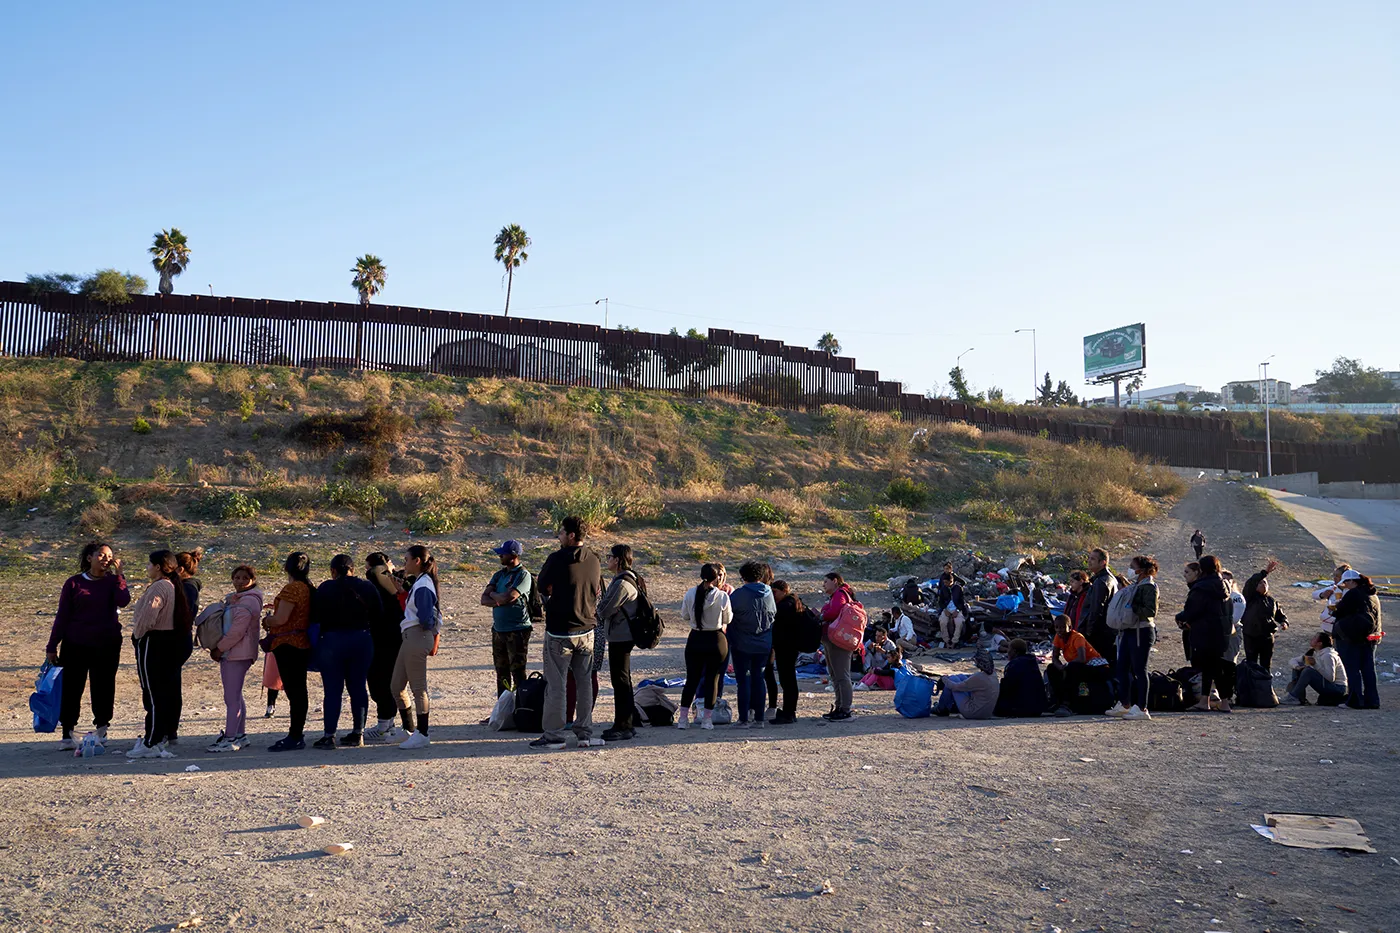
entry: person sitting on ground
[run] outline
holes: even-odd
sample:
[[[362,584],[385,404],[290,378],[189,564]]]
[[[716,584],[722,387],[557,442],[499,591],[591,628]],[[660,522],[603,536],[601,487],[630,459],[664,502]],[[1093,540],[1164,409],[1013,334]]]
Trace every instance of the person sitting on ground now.
[[[996,677],[994,662],[991,653],[978,649],[973,660],[977,669],[974,673],[948,675],[940,679],[941,694],[934,708],[935,715],[946,717],[957,711],[964,719],[989,719],[993,717],[1000,692],[1000,685]]]
[[[1248,579],[1243,590],[1246,606],[1241,622],[1246,663],[1258,663],[1267,670],[1271,668],[1276,632],[1288,629],[1288,620],[1282,609],[1269,591],[1268,575],[1279,566],[1278,561],[1270,560],[1265,568]]]
[[[1306,695],[1307,689],[1311,686],[1317,694],[1317,706],[1338,706],[1346,699],[1348,692],[1348,682],[1346,673],[1340,657],[1334,649],[1332,636],[1324,631],[1313,636],[1310,651],[1301,658],[1302,665],[1294,682],[1281,701],[1285,705],[1310,705]]]
[[[980,627],[980,631],[977,637],[977,647],[993,654],[1005,654],[1008,650],[1009,640],[1000,629],[993,627],[991,619],[984,619]]]
[[[1028,643],[1023,639],[1017,638],[1010,641],[1008,648],[1008,661],[1003,672],[998,699],[994,711],[996,716],[1013,718],[1038,717],[1045,711],[1046,701],[1045,683],[1037,660],[1029,651]]]
[[[1062,615],[1055,618],[1056,634],[1052,644],[1051,667],[1046,671],[1054,714],[1060,717],[1073,715],[1070,700],[1077,695],[1080,683],[1103,681],[1107,679],[1109,671],[1107,662],[1088,641],[1083,634],[1072,629],[1068,617]]]
[[[887,665],[889,654],[897,648],[895,642],[889,638],[888,630],[882,625],[875,627],[872,638],[864,644],[864,648],[866,673]]]
[[[969,615],[962,585],[950,570],[945,570],[939,584],[941,610],[938,619],[939,632],[942,636],[942,646],[949,649],[954,648],[961,642],[965,623]]]
[[[902,611],[900,607],[896,606],[892,610],[890,635],[905,657],[921,654],[922,648],[917,639],[912,622]]]
[[[913,605],[922,605],[924,601],[924,596],[916,578],[912,577],[902,586],[900,599],[904,604]]]

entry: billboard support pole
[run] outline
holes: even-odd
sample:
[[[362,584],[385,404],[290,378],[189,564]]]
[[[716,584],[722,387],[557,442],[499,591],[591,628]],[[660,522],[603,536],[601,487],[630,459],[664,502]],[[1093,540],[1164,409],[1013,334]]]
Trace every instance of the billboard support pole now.
[[[1121,375],[1113,375],[1114,397],[1114,408],[1121,408],[1120,399],[1120,389]]]

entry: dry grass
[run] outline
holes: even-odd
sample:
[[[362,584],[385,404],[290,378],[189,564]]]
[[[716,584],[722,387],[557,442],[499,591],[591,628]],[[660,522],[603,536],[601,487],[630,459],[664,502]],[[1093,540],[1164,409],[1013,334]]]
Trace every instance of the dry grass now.
[[[169,518],[153,510],[143,507],[139,507],[133,512],[132,521],[139,526],[159,530],[168,530],[177,524]]]
[[[58,462],[55,454],[50,451],[42,451],[31,447],[20,450],[0,450],[0,503],[15,505],[35,501],[44,495],[53,483]]]
[[[1142,521],[1159,514],[1158,501],[1184,495],[1185,482],[1168,469],[1143,463],[1121,448],[1110,448],[1092,444],[1066,445],[1039,439],[1021,438],[1029,458],[1023,469],[1013,468],[998,471],[991,485],[995,495],[1013,505],[1021,513],[1031,515],[1069,510],[1081,511],[1100,519]]]
[[[92,538],[100,538],[112,534],[117,528],[120,516],[119,508],[111,502],[98,502],[83,509],[78,518],[78,529],[84,536]]]

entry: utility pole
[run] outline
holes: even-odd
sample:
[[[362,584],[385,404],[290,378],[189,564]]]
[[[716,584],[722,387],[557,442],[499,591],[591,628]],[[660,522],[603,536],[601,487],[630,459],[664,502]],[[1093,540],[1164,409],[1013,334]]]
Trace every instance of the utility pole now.
[[[604,331],[608,329],[609,298],[605,298],[599,299],[595,301],[595,306],[600,303],[604,305],[605,314]]]
[[[1269,398],[1267,392],[1267,370],[1270,360],[1274,359],[1275,354],[1259,364],[1261,376],[1260,381],[1260,393],[1263,400],[1266,425],[1266,469],[1268,478],[1273,476],[1272,465],[1270,414]]]
[[[1033,404],[1036,402],[1036,395],[1039,385],[1038,357],[1036,331],[1036,328],[1022,328],[1015,331],[1016,334],[1028,331],[1032,334],[1033,344],[1033,391],[1029,401]]]

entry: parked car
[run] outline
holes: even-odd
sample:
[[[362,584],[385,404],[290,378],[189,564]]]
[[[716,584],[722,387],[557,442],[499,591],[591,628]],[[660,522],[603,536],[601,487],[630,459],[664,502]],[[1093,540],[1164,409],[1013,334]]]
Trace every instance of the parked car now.
[[[1197,412],[1225,412],[1229,411],[1228,406],[1218,403],[1200,403],[1192,407],[1190,411]]]

